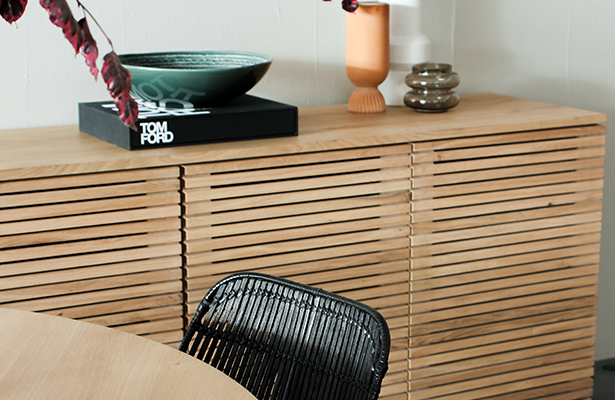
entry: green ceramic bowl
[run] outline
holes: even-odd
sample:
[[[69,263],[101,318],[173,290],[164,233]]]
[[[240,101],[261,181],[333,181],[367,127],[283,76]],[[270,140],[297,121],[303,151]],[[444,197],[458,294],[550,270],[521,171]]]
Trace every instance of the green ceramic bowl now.
[[[273,59],[264,55],[248,52],[233,52],[210,51],[206,52],[177,52],[126,54],[119,56],[121,64],[132,73],[132,94],[144,100],[156,103],[159,107],[176,108],[198,108],[220,106],[245,93],[255,86],[268,70]]]

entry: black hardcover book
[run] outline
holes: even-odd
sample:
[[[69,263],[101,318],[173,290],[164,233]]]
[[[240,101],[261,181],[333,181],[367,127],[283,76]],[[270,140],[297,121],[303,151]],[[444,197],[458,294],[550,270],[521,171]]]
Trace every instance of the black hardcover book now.
[[[114,103],[110,102],[79,103],[79,131],[129,150],[166,147],[207,143],[288,136],[296,136],[298,132],[298,112],[297,107],[249,95],[244,95],[223,106],[200,109],[162,109],[139,101],[139,119],[136,124],[137,132],[120,122]]]

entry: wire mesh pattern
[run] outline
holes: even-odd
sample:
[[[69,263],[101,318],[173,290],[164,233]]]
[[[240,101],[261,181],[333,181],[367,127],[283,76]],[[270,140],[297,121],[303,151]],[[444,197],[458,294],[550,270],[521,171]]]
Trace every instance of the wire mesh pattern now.
[[[377,399],[383,377],[386,372],[390,341],[388,326],[380,314],[368,306],[319,289],[263,274],[243,273],[229,276],[215,285],[202,300],[179,349],[210,364],[239,382],[259,399],[290,399],[347,400]]]

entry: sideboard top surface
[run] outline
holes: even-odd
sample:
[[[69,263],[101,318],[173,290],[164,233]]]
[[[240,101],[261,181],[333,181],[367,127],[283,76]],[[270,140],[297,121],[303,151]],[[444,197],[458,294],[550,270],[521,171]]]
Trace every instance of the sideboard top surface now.
[[[316,151],[472,136],[605,123],[607,118],[606,114],[492,94],[473,94],[462,96],[459,106],[445,113],[431,114],[418,113],[407,107],[389,107],[384,114],[356,114],[348,112],[345,104],[299,108],[299,135],[295,137],[255,140],[133,151],[128,151],[80,132],[77,126],[64,126],[7,130],[0,131],[0,180],[31,178],[41,176],[59,175],[183,164]]]

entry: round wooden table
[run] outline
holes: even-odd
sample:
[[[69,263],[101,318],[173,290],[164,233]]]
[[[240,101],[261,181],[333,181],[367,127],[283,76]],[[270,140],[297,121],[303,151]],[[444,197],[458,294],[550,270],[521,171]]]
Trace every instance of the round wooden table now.
[[[153,399],[256,400],[249,392],[236,382],[208,364],[172,348],[150,340],[117,330],[75,320],[23,311],[0,308],[0,399],[107,399]]]

